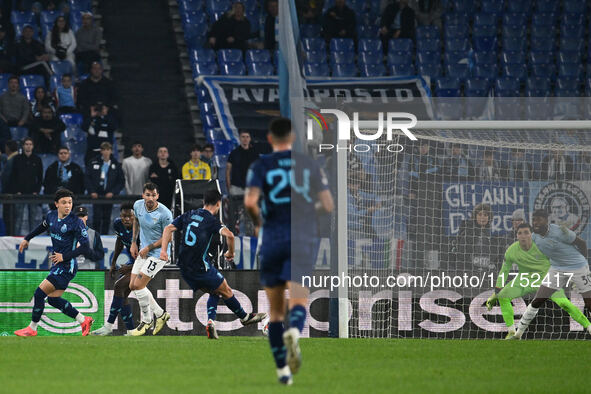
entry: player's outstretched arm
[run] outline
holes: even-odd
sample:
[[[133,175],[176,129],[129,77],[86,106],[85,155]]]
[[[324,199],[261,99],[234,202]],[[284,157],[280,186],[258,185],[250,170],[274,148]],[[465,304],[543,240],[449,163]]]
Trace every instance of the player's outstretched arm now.
[[[177,230],[176,226],[172,225],[174,224],[170,224],[165,227],[163,232],[162,237],[160,240],[161,244],[161,247],[160,260],[167,261],[168,261],[168,256],[167,252],[168,246],[171,241],[172,235],[173,232]]]
[[[31,239],[47,231],[48,227],[49,227],[46,221],[47,220],[43,220],[41,224],[32,231],[32,232],[25,236],[23,240],[19,246],[19,253],[23,253],[23,252],[27,247],[28,249],[29,242]]]
[[[221,232],[220,230],[221,235],[225,237],[228,245],[228,250],[225,255],[226,258],[230,260],[234,258],[235,244],[234,234],[226,227],[222,227]]]

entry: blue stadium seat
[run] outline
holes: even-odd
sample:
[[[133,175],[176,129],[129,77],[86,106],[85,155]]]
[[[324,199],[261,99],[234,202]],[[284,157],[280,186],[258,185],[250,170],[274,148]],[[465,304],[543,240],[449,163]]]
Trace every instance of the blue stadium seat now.
[[[192,62],[203,63],[216,63],[216,55],[214,49],[193,49],[189,51],[189,58]]]
[[[429,25],[425,26],[418,26],[416,29],[416,40],[431,39],[440,39],[441,37],[441,32],[440,32],[438,27],[433,25]]]
[[[526,60],[526,57],[524,52],[520,51],[503,51],[500,56],[500,62],[501,66],[503,66],[507,64],[513,64],[517,63],[520,64],[524,64]]]
[[[523,81],[527,78],[528,73],[526,65],[523,63],[511,63],[504,66],[502,71],[503,77],[507,77],[518,80]]]
[[[58,75],[69,74],[73,74],[73,69],[72,64],[68,61],[50,61],[50,66],[53,72]]]
[[[578,97],[580,94],[580,83],[578,79],[574,78],[563,77],[559,77],[556,81],[556,85],[555,94],[558,97]]]
[[[527,26],[528,16],[526,13],[522,13],[506,12],[507,13],[503,14],[502,21],[503,25],[520,26]],[[516,3],[514,2],[509,2],[512,3]]]
[[[555,63],[554,62],[553,54],[550,52],[530,52],[528,56],[528,60],[530,65]]]
[[[585,94],[587,97],[591,97],[591,78],[587,78],[586,80],[585,87]],[[591,74],[587,74],[587,75],[591,75]]]
[[[526,89],[525,94],[529,97],[544,97],[548,96],[551,91],[551,82],[549,78],[535,77],[529,77],[526,81]]]
[[[214,141],[214,150],[217,156],[218,155],[229,155],[236,146],[235,142],[234,141],[226,140],[218,140]]]
[[[449,39],[464,39],[468,37],[468,26],[452,25],[446,25],[444,28],[444,37],[446,40]]]
[[[465,26],[469,25],[470,21],[470,16],[466,13],[455,13],[449,12],[444,14],[443,19],[444,17],[444,25],[461,25]]]
[[[261,76],[270,76],[274,75],[274,71],[272,63],[262,62],[248,62],[247,65],[248,75]]]
[[[500,77],[495,82],[495,96],[500,97],[520,97],[520,84],[519,80],[509,77]]]
[[[306,62],[311,63],[326,63],[326,52],[324,51],[307,51],[305,54],[305,58]]]
[[[328,77],[329,75],[329,70],[327,64],[323,63],[306,63],[304,66],[304,75],[308,77]]]
[[[464,51],[448,51],[444,54],[443,58],[444,62],[445,65],[452,64],[463,63],[468,64],[468,53]]]
[[[32,27],[34,32],[33,37],[37,39],[40,37],[39,34],[39,29],[37,25],[21,24],[14,24],[15,32],[15,39],[17,39],[17,40],[21,37],[23,28],[26,26],[30,26]]]
[[[482,64],[495,64],[496,66],[497,58],[496,54],[495,52],[487,51],[476,51],[478,52],[474,52],[474,61],[477,65]]]
[[[527,26],[523,25],[504,25],[502,28],[502,36],[505,37],[509,37],[516,38],[525,39],[527,35]]]
[[[76,113],[72,113],[70,114],[64,114],[60,115],[60,118],[65,125],[68,126],[76,125],[77,126],[81,126],[83,121],[83,116],[80,114]]]
[[[45,10],[41,12],[40,19],[41,23],[48,24],[54,24],[56,19],[62,14],[61,12],[56,10],[50,11]]]
[[[557,18],[557,14],[551,13],[535,13],[532,17],[532,26],[543,26],[550,29],[551,28],[556,24]]]
[[[198,10],[202,11],[204,8],[204,3],[206,3],[202,0],[179,0],[179,9],[182,13],[186,10]]]
[[[496,28],[497,24],[497,16],[494,14],[483,12],[479,12],[481,13],[476,13],[474,16],[474,28],[478,27],[487,26],[492,26]]]
[[[231,7],[231,5],[232,5],[230,0],[206,0],[205,7],[207,12],[211,14],[213,13],[220,12],[224,12],[228,11]]]
[[[248,20],[250,23],[251,34],[255,35],[256,33],[260,31],[260,11],[257,9],[254,10],[246,13],[245,16]]]
[[[500,15],[503,13],[504,3],[504,1],[500,0],[482,0],[481,5],[481,11],[485,13],[491,14]]]
[[[50,75],[50,80],[49,91],[52,92],[60,85],[61,81],[61,79],[59,75],[52,75],[51,77]]]
[[[90,11],[91,9],[92,4],[92,0],[75,0],[71,1],[70,2],[70,6],[72,11]]]
[[[12,11],[10,17],[10,19],[11,23],[15,25],[20,24],[32,24],[34,19],[34,15],[33,12],[29,11]]]
[[[360,73],[361,77],[377,77],[386,75],[386,71],[384,65],[382,64],[375,64],[371,65],[362,65],[360,68]]]
[[[452,0],[453,7],[452,5],[453,10],[457,13],[461,13],[470,14],[474,12],[475,5],[473,1],[471,0]]]
[[[20,89],[22,93],[28,101],[33,101],[35,97],[34,96],[34,92],[35,94],[36,87],[24,87],[22,85]]]
[[[389,51],[403,51],[411,53],[413,50],[414,45],[412,40],[410,39],[391,39],[393,40],[389,40],[388,47]],[[440,48],[437,49],[440,50]]]
[[[584,45],[585,44],[583,39],[582,38],[566,37],[561,37],[560,42],[560,46],[559,46],[561,50],[570,51],[575,51],[582,52]]]
[[[465,51],[469,50],[470,46],[469,41],[466,39],[449,39],[451,40],[446,40],[445,45],[446,51]]]
[[[580,63],[560,63],[558,69],[558,75],[560,78],[564,77],[569,78],[582,79],[584,71]]]
[[[510,13],[523,13],[528,14],[531,10],[532,5],[530,0],[520,0],[518,1],[508,1],[507,4],[507,12]]]
[[[321,26],[318,24],[304,24],[300,26],[300,36],[303,38],[312,38],[319,37],[321,34]]]
[[[408,63],[404,64],[393,64],[389,66],[389,70],[391,75],[396,77],[403,76],[411,76],[416,74],[415,71],[414,66],[410,63],[411,64]]]
[[[468,65],[466,64],[448,64],[446,67],[446,75],[449,77],[455,78],[463,81],[464,80],[469,77],[469,72]]]
[[[497,40],[496,36],[488,37],[485,36],[481,37],[475,36],[477,37],[473,37],[473,46],[476,51],[492,51],[496,52],[497,48]]]
[[[242,51],[239,49],[221,49],[217,51],[218,62],[220,65],[224,63],[233,63],[242,62]]]
[[[382,57],[383,55],[381,49],[380,51],[370,52],[360,52],[358,56],[358,63],[361,64],[374,64],[381,63],[382,61]],[[391,53],[387,56],[399,54],[398,53],[394,53],[394,54]]]
[[[387,59],[387,61],[388,65],[401,64],[406,64],[411,65],[412,63],[412,58],[408,56],[400,56],[398,51],[395,53],[389,53]]]
[[[330,54],[330,62],[333,64],[349,64],[354,63],[355,59],[351,52],[339,51],[331,51]]]
[[[424,76],[428,76],[432,78],[438,78],[441,74],[441,65],[438,63],[426,63],[424,64],[419,64],[418,67],[418,74]]]
[[[246,75],[246,70],[245,66],[243,62],[228,62],[230,63],[225,63],[220,66],[220,74],[223,75]]]
[[[25,127],[10,127],[11,140],[12,139],[16,141],[21,141],[26,137],[28,136],[28,129]]]
[[[558,54],[558,64],[569,64],[573,63],[577,64],[581,64],[582,57],[580,51],[575,51],[561,50]]]
[[[417,62],[420,64],[440,64],[441,60],[441,56],[436,52],[419,52],[417,55]]]
[[[43,76],[39,75],[22,75],[19,79],[21,88],[24,87],[31,87],[35,88],[39,86],[41,86],[45,87],[45,81]]]
[[[532,66],[531,71],[532,76],[542,77],[546,78],[550,78],[554,80],[556,76],[556,68],[554,64],[540,64]]]
[[[204,75],[217,75],[218,73],[218,67],[216,63],[195,63],[193,67],[193,71],[195,75],[195,76]]]
[[[461,83],[459,79],[451,77],[445,77],[443,78],[438,78],[435,85],[436,87],[435,92],[438,97],[460,97]]]
[[[481,26],[474,26],[473,31],[473,37],[494,37],[496,38],[498,31],[497,27],[494,25],[483,25]]]
[[[502,47],[504,51],[522,52],[526,49],[527,42],[524,38],[516,37],[504,37]]]
[[[271,56],[269,51],[264,49],[251,49],[246,51],[246,62],[255,63],[271,63]]]
[[[57,160],[57,155],[50,153],[42,153],[37,155],[41,158],[43,169],[43,173],[45,173],[45,172],[49,166]]]
[[[417,51],[436,51],[440,52],[441,51],[441,47],[440,40],[436,39],[422,39],[424,40],[417,41]]]
[[[550,52],[554,51],[555,47],[554,41],[552,40],[534,40],[530,42],[530,45],[531,51],[539,51]]]
[[[473,71],[473,75],[476,77],[489,80],[495,80],[498,74],[497,67],[496,63],[491,63],[489,64],[484,64],[476,65]]]
[[[355,44],[354,46],[354,42],[352,39],[344,38],[334,38],[330,40],[330,50],[333,51],[354,52]]]
[[[380,36],[379,35],[379,26],[371,25],[357,25],[358,37],[362,39],[375,39]]]
[[[566,13],[561,15],[560,20],[561,26],[563,25],[574,26],[579,26],[583,25],[586,19],[586,15],[577,13],[575,14]]]
[[[360,39],[358,43],[358,51],[361,52],[375,52],[382,51],[382,41],[378,39]]]
[[[303,46],[306,51],[326,51],[326,46],[325,41],[321,38],[304,38],[300,41],[302,41]]]
[[[572,39],[579,40],[583,38],[585,31],[585,27],[582,25],[561,25],[560,29],[560,33],[561,39]]]
[[[357,67],[356,67],[354,63],[349,63],[347,64],[333,64],[331,68],[332,68],[332,76],[335,77],[356,77],[358,73]]]
[[[532,25],[530,31],[531,36],[531,40],[554,40],[557,32],[556,29],[547,27],[547,26]]]
[[[535,8],[536,12],[543,13],[556,13],[558,10],[560,3],[560,1],[554,0],[536,0]]]
[[[485,97],[488,95],[490,88],[490,81],[484,78],[468,78],[465,82],[465,95],[468,97]]]
[[[565,13],[570,14],[576,14],[585,15],[587,11],[585,2],[580,0],[565,0],[563,5],[564,11]]]

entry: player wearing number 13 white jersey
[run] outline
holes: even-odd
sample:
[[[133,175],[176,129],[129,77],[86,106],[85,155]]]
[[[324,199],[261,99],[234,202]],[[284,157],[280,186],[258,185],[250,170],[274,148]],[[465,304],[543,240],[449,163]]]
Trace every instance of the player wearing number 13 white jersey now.
[[[137,299],[141,310],[141,322],[131,333],[132,337],[144,335],[149,328],[153,328],[152,334],[156,335],[170,318],[169,314],[160,307],[147,287],[148,282],[169,262],[160,260],[160,248],[162,241],[162,234],[166,226],[172,222],[172,212],[162,204],[158,203],[158,187],[154,184],[149,182],[144,185],[142,199],[134,202],[134,216],[132,244],[130,250],[132,256],[136,259],[133,266],[130,282],[130,289],[134,290]],[[136,241],[139,234],[140,248],[139,253]],[[154,315],[156,316],[156,321],[153,325]]]
[[[528,306],[519,323],[515,338],[519,339],[537,314],[538,310],[555,291],[568,287],[572,284],[575,290],[583,296],[586,307],[591,310],[591,275],[587,259],[587,244],[573,232],[565,227],[560,227],[554,224],[548,224],[548,213],[541,209],[534,212],[532,221],[534,234],[532,238],[539,250],[550,259],[550,269],[544,279],[533,300]],[[586,329],[591,334],[591,325]]]

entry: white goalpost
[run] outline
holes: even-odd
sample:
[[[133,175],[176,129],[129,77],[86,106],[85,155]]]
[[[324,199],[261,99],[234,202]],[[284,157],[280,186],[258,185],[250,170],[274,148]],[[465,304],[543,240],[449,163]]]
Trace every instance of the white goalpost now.
[[[413,143],[401,132],[395,134],[392,142],[404,146],[401,152],[390,152],[356,149],[354,140],[343,142],[335,154],[338,198],[337,213],[337,260],[339,275],[352,277],[365,275],[378,278],[378,285],[342,286],[338,289],[338,307],[339,337],[390,337],[499,338],[506,328],[498,306],[488,313],[483,305],[496,281],[506,247],[514,241],[512,219],[521,211],[528,222],[533,211],[540,208],[548,210],[552,222],[572,228],[582,239],[591,238],[589,228],[591,192],[591,120],[444,120],[440,121],[419,121],[410,131],[419,139]],[[582,328],[554,304],[547,303],[529,330],[532,338],[582,338]],[[446,275],[478,278],[480,283],[450,283],[433,287],[434,277],[440,280]],[[513,300],[516,322],[530,299]],[[568,289],[567,297],[582,310],[584,300],[575,292]],[[378,127],[378,122],[364,121],[361,126],[371,135]],[[487,222],[475,217],[480,211],[489,218]],[[414,276],[415,283],[408,282]]]

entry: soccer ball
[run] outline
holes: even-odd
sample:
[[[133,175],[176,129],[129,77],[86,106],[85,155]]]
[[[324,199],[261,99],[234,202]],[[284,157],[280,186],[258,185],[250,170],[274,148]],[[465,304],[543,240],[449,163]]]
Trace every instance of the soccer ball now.
[[[268,318],[264,320],[263,321],[263,329],[262,327],[261,331],[264,336],[268,336],[269,321],[270,319]]]

